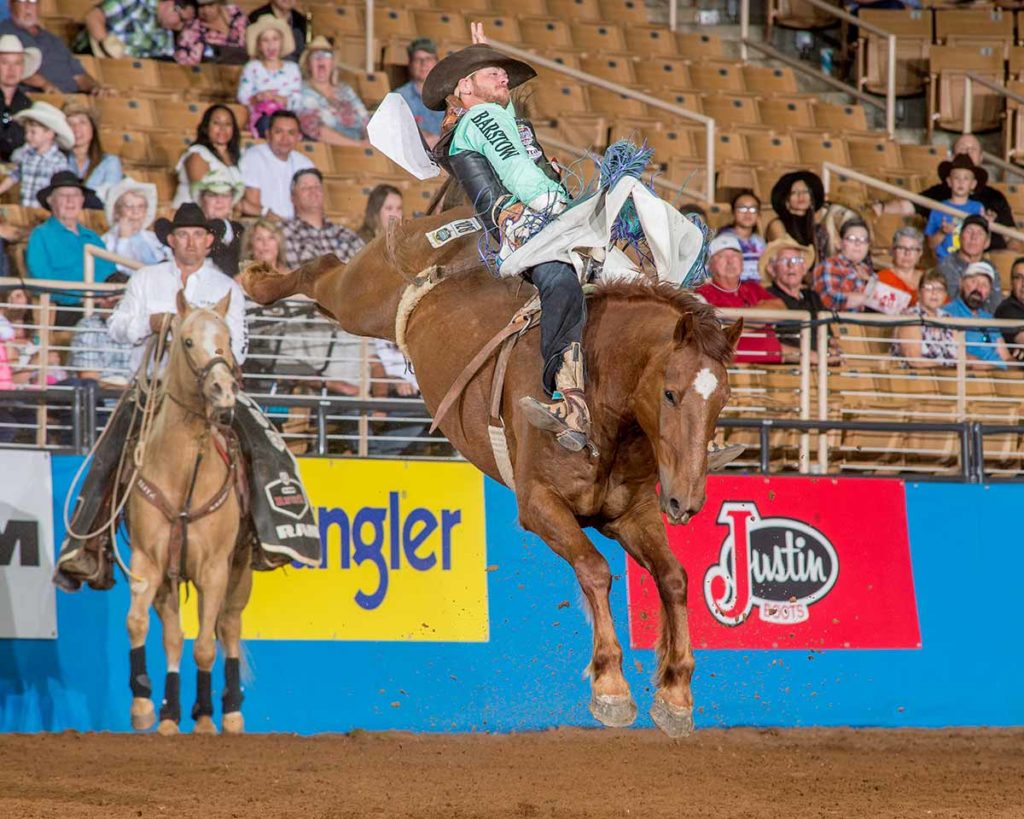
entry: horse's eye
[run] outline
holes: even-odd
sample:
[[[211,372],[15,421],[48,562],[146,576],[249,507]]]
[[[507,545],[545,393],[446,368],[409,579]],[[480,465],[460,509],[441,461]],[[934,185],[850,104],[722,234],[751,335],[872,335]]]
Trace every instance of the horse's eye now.
[[[184,341],[185,346],[191,349],[194,345],[194,341],[190,338],[186,338]]]
[[[665,401],[671,406],[676,406],[676,402],[677,403],[675,394],[670,390],[666,390],[664,393]]]

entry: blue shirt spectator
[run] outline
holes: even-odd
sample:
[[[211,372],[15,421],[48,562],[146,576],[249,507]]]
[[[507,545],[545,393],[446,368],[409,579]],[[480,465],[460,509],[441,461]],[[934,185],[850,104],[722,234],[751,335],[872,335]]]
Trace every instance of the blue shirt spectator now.
[[[945,235],[941,243],[934,249],[937,258],[941,259],[959,249],[959,234],[962,224],[962,220],[944,213],[937,210],[931,210],[924,234],[930,237],[941,231],[944,222],[953,222],[953,230]],[[971,215],[983,216],[984,209],[981,203],[973,199],[963,203],[945,200],[944,204],[964,211]]]
[[[407,50],[409,58],[408,67],[409,81],[395,90],[409,105],[418,126],[429,146],[433,147],[439,137],[444,111],[432,111],[425,106],[422,99],[422,90],[425,79],[438,60],[436,44],[430,38],[422,37],[412,41]]]
[[[962,275],[958,297],[947,305],[945,309],[950,316],[962,318],[979,319],[993,319],[993,314],[982,307],[996,278],[995,271],[988,262],[977,262],[969,265]],[[1007,368],[1005,363],[1010,356],[1000,332],[992,328],[972,328],[965,331],[966,353],[970,357],[1001,369]]]

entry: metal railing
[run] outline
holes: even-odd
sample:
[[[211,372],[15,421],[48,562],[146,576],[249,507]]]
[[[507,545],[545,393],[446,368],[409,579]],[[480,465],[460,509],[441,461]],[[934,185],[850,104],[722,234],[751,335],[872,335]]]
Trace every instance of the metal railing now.
[[[836,6],[820,0],[806,0],[802,1],[862,30],[868,31],[886,40],[888,60],[886,80],[886,91],[884,103],[880,103],[871,95],[843,81],[808,66],[805,62],[782,53],[767,43],[751,40],[749,36],[750,24],[750,0],[741,0],[740,8],[741,44],[741,59],[748,60],[748,48],[752,48],[801,72],[840,90],[868,105],[882,109],[885,113],[886,131],[890,138],[894,136],[896,127],[896,52],[897,36],[873,24],[866,22]],[[776,13],[775,0],[769,0],[768,16],[770,20]]]

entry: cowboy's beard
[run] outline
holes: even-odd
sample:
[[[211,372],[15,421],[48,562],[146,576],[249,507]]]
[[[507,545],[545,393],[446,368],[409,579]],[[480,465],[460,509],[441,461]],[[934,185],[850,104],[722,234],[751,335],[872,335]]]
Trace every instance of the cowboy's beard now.
[[[481,87],[473,78],[473,91],[475,96],[484,102],[497,104],[503,107],[507,106],[510,101],[510,90],[506,87],[501,87],[487,88]]]

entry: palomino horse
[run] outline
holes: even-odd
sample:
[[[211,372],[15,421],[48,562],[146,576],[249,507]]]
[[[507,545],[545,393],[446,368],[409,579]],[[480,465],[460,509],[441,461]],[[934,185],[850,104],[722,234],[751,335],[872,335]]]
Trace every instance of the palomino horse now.
[[[145,658],[145,645],[151,604],[162,621],[167,667],[164,701],[160,710],[160,734],[177,733],[180,718],[179,673],[184,641],[179,608],[179,584],[190,580],[198,592],[199,626],[193,653],[197,669],[197,696],[192,712],[195,733],[217,733],[212,718],[211,670],[216,656],[216,635],[226,652],[223,730],[234,734],[243,731],[239,672],[241,615],[250,595],[252,581],[249,548],[238,542],[241,510],[234,486],[239,466],[235,442],[228,428],[217,423],[214,417],[234,408],[238,387],[228,327],[223,320],[229,305],[230,293],[212,309],[190,309],[179,291],[169,358],[162,380],[163,398],[143,443],[145,455],[127,505],[131,548],[131,600],[127,623],[131,646],[132,726],[137,730],[147,730],[156,722]]]
[[[622,653],[609,608],[610,566],[581,529],[589,525],[618,541],[655,578],[662,602],[657,689],[651,713],[658,726],[674,737],[692,731],[691,678],[694,666],[686,609],[687,575],[670,550],[661,511],[674,523],[684,523],[704,505],[708,443],[729,393],[726,367],[742,327],[723,331],[710,307],[667,285],[621,284],[603,287],[590,299],[584,344],[589,374],[587,397],[593,416],[592,440],[599,454],[570,453],[559,446],[552,435],[529,426],[518,406],[521,395],[542,395],[538,332],[524,334],[509,359],[501,401],[521,524],[536,534],[573,567],[592,614],[594,643],[589,671],[592,688],[591,711],[604,725],[631,725],[637,710],[622,670]],[[408,222],[374,241],[345,266],[329,255],[281,276],[256,266],[242,275],[241,284],[257,302],[267,303],[300,292],[310,296],[349,333],[395,340],[397,314],[412,276],[434,265],[445,273],[403,322],[405,342],[426,404],[433,412],[466,366],[534,292],[519,280],[496,280],[484,271],[477,256],[479,233],[432,248],[425,234],[473,214],[466,208]],[[495,364],[493,356],[474,376],[439,426],[458,450],[493,479],[502,480],[488,437],[490,390]]]

